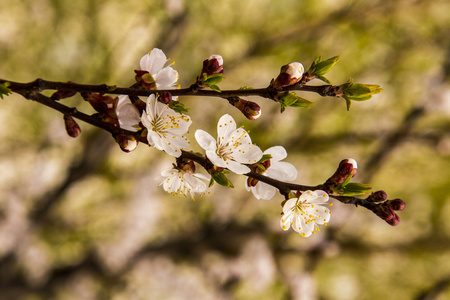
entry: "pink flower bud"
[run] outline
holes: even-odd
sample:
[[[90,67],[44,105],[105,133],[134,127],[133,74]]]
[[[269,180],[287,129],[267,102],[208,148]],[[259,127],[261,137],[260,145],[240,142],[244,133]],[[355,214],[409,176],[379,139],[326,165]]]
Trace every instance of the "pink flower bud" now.
[[[276,88],[280,88],[296,84],[302,77],[304,72],[304,68],[302,64],[298,62],[294,62],[289,64],[288,64],[281,67],[280,73],[276,79],[271,82],[271,86]]]
[[[239,109],[244,115],[246,117],[251,120],[255,120],[261,116],[261,108],[257,103],[250,101],[245,100],[238,97],[232,97],[228,98],[229,103]]]
[[[119,144],[119,145],[122,151],[128,153],[134,150],[137,146],[138,142],[134,136],[122,134],[120,134],[115,137],[116,142]]]
[[[76,138],[81,132],[81,130],[79,126],[72,116],[66,115],[64,115],[64,119],[66,131],[70,137]]]
[[[328,179],[326,183],[329,185],[337,185],[345,181],[349,176],[354,177],[354,176],[357,172],[357,164],[355,160],[353,159],[345,159],[340,162],[340,163],[337,169],[333,175]]]
[[[210,57],[203,62],[202,74],[206,73],[206,75],[211,75],[221,73],[223,74],[223,60],[222,56],[218,55],[211,55]]]

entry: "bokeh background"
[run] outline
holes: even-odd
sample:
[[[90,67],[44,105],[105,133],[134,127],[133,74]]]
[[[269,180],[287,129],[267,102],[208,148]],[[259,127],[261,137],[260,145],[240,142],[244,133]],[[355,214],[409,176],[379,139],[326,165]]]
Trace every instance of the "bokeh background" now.
[[[255,121],[247,121],[239,111],[218,99],[187,97],[179,99],[192,110],[191,140],[196,129],[201,128],[215,134],[216,122],[222,114],[229,113],[251,133],[252,138],[262,149],[281,144],[289,151],[287,161],[295,165],[300,173],[296,183],[314,185],[321,183],[332,174],[341,159],[351,157],[359,161],[359,172],[354,181],[370,183],[375,190],[385,189],[390,199],[401,198],[408,204],[397,227],[391,227],[368,210],[345,205],[334,200],[332,220],[320,233],[305,240],[292,231],[283,232],[279,226],[281,195],[269,201],[258,201],[244,189],[245,176],[230,176],[234,190],[214,185],[211,194],[197,200],[174,197],[157,188],[159,172],[171,166],[173,159],[158,150],[141,145],[132,153],[123,153],[108,134],[80,122],[83,133],[76,140],[67,136],[59,113],[13,94],[0,102],[0,299],[315,299],[338,300],[367,299],[450,299],[450,36],[450,2],[446,0],[351,1],[341,0],[280,1],[268,0],[187,1],[179,0],[76,0],[0,0],[0,78],[22,82],[38,78],[92,84],[132,85],[140,57],[156,46],[162,49],[175,61],[183,88],[193,83],[205,58],[214,53],[224,56],[226,80],[220,85],[224,89],[245,86],[264,87],[278,74],[280,66],[293,61],[301,61],[307,68],[318,54],[325,58],[340,55],[341,59],[327,76],[335,84],[342,84],[351,76],[356,82],[380,84],[385,90],[370,101],[357,103],[347,113],[344,101],[305,93],[300,95],[317,103],[310,109],[289,109],[280,115],[278,106],[267,100],[254,98],[263,108],[262,117]],[[64,102],[88,113],[94,113],[78,96]]]

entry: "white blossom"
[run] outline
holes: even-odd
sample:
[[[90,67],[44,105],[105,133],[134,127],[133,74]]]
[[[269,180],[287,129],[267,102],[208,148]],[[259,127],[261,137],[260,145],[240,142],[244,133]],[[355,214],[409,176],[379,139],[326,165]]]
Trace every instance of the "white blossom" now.
[[[201,196],[205,194],[207,188],[207,184],[203,181],[209,181],[208,177],[202,174],[196,173],[192,174],[188,172],[175,168],[165,170],[160,174],[165,179],[158,185],[160,186],[162,185],[165,191],[174,195],[182,195],[186,196],[190,195],[194,201],[197,194]]]
[[[148,130],[147,138],[149,145],[164,151],[170,155],[178,158],[181,154],[181,149],[188,147],[189,143],[188,139],[184,136],[192,122],[189,116],[177,113],[167,105],[156,100],[155,95],[152,94],[147,98],[146,111],[143,112],[141,118],[142,123]]]
[[[283,146],[274,146],[264,151],[264,155],[268,154],[272,156],[270,160],[270,164],[263,174],[264,175],[271,178],[282,181],[294,181],[297,177],[297,171],[295,167],[291,164],[286,162],[280,162],[287,157],[287,153]],[[255,186],[250,187],[246,183],[246,188],[248,191],[252,191],[253,195],[258,199],[262,199],[267,200],[271,199],[276,193],[277,189],[271,185],[267,184],[263,182],[259,181]]]
[[[199,129],[195,132],[195,137],[199,145],[206,151],[206,155],[211,162],[217,166],[229,169],[229,170],[238,174],[244,174],[250,172],[250,168],[243,164],[253,164],[259,161],[262,156],[262,150],[257,146],[252,144],[249,134],[242,128],[236,128],[236,124],[233,118],[230,115],[226,114],[219,119],[217,130],[218,134],[217,141],[207,132]]]
[[[168,61],[167,57],[161,49],[155,48],[142,57],[140,61],[140,66],[141,70],[148,71],[153,78],[156,84],[156,89],[173,89],[179,87],[177,83],[178,77],[178,72],[170,66],[164,67]]]
[[[132,131],[136,131],[140,128],[139,123],[141,119],[138,109],[133,105],[127,95],[119,95],[116,110],[117,115],[119,123],[121,128]]]
[[[307,237],[319,230],[318,225],[325,225],[329,222],[331,213],[329,209],[322,205],[326,205],[329,198],[328,194],[321,190],[312,191],[308,190],[308,191],[303,192],[299,198],[290,198],[285,204],[283,208],[283,215],[281,219],[280,224],[283,230],[287,230],[291,227],[302,236]]]

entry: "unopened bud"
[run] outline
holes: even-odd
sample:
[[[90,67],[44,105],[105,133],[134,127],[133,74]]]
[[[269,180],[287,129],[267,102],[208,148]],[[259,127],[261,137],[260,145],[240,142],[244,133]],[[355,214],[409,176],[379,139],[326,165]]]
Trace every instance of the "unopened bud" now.
[[[232,97],[228,98],[229,103],[239,109],[244,115],[246,117],[251,120],[255,120],[261,116],[261,108],[257,103],[250,101],[245,100],[238,97]]]
[[[172,101],[172,97],[171,93],[167,92],[164,92],[160,93],[160,94],[158,98],[159,101],[165,104],[170,103],[168,102]]]
[[[223,60],[222,56],[218,55],[211,55],[208,59],[204,60],[203,63],[202,74],[211,75],[221,73],[223,74]]]
[[[136,149],[138,142],[134,136],[122,134],[120,134],[115,137],[116,142],[119,144],[119,145],[122,151],[126,152],[127,153],[132,151],[135,149]]]
[[[281,67],[280,73],[276,79],[271,82],[271,86],[277,88],[281,88],[283,87],[292,85],[297,83],[302,77],[304,72],[304,68],[302,64],[298,62],[294,62],[289,64],[288,64]]]
[[[64,115],[64,119],[66,131],[70,137],[76,138],[81,132],[81,130],[79,126],[72,116],[66,115]]]
[[[357,169],[357,164],[355,160],[350,158],[351,159],[345,159],[341,161],[337,169],[333,175],[328,179],[326,183],[329,184],[334,184],[336,185],[344,182],[351,175],[350,179],[356,175],[358,168]]]
[[[388,201],[388,205],[395,211],[401,211],[405,209],[406,205],[404,201],[400,199],[393,199]]]
[[[367,199],[368,201],[376,203],[382,203],[386,201],[387,199],[387,195],[384,191],[380,190],[380,191],[373,192]]]
[[[400,219],[394,212],[394,214],[393,218],[392,218],[388,220],[385,221],[390,225],[393,226],[399,225],[398,224],[400,221]]]
[[[102,113],[106,112],[109,110],[114,110],[114,107],[117,103],[117,98],[113,98],[110,96],[105,95],[101,93],[93,93],[89,95],[88,101],[91,105],[97,112]]]
[[[380,206],[376,206],[373,210],[374,213],[382,219],[386,221],[388,221],[394,218],[396,214],[394,212],[389,206],[383,205],[378,205]]]
[[[58,100],[68,98],[73,96],[78,92],[72,91],[68,91],[58,90],[52,94],[51,97],[52,100]],[[68,83],[74,83],[70,81],[69,81]]]

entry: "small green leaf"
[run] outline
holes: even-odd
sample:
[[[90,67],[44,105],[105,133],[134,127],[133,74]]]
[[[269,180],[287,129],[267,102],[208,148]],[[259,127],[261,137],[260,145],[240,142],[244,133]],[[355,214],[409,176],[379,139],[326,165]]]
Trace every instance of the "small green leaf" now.
[[[281,112],[283,112],[287,106],[296,107],[306,108],[310,108],[313,103],[314,105],[314,103],[298,96],[293,92],[287,94],[280,97],[278,101],[280,102],[281,106]]]
[[[343,188],[343,192],[342,195],[344,196],[348,196],[361,195],[366,193],[372,189],[368,184],[356,183],[349,183]]]
[[[317,78],[329,84],[331,84],[331,82],[325,77],[321,75],[316,75],[316,79]]]
[[[266,170],[266,168],[261,164],[257,164],[259,163],[255,164],[258,168],[259,169],[263,172],[267,171]]]
[[[215,172],[212,174],[212,178],[219,184],[223,186],[230,187],[234,187],[233,185],[228,179],[225,174],[225,171],[221,171],[219,172]]]
[[[244,86],[239,89],[243,90],[251,90],[255,89],[252,87]]]
[[[220,93],[221,92],[220,88],[216,85],[209,85],[209,86],[212,90]]]
[[[347,111],[349,111],[351,106],[351,101],[348,97],[344,96],[342,97],[345,99],[347,108]]]
[[[261,159],[256,163],[259,163],[264,162],[272,158],[273,157],[269,154],[264,154]]]
[[[327,73],[336,63],[339,59],[341,57],[337,56],[334,56],[334,57],[327,59],[327,60],[317,63],[316,62],[314,75],[315,75],[318,77]]]
[[[181,114],[186,113],[190,110],[184,106],[185,105],[180,102],[176,101],[170,101],[168,104],[170,108],[177,112]]]
[[[7,95],[11,94],[11,90],[9,89],[10,83],[8,82],[4,82],[6,83],[0,84],[0,96],[3,100],[3,95],[7,96]]]
[[[117,85],[111,85],[107,87],[108,91],[112,92],[113,91],[117,89]]]

